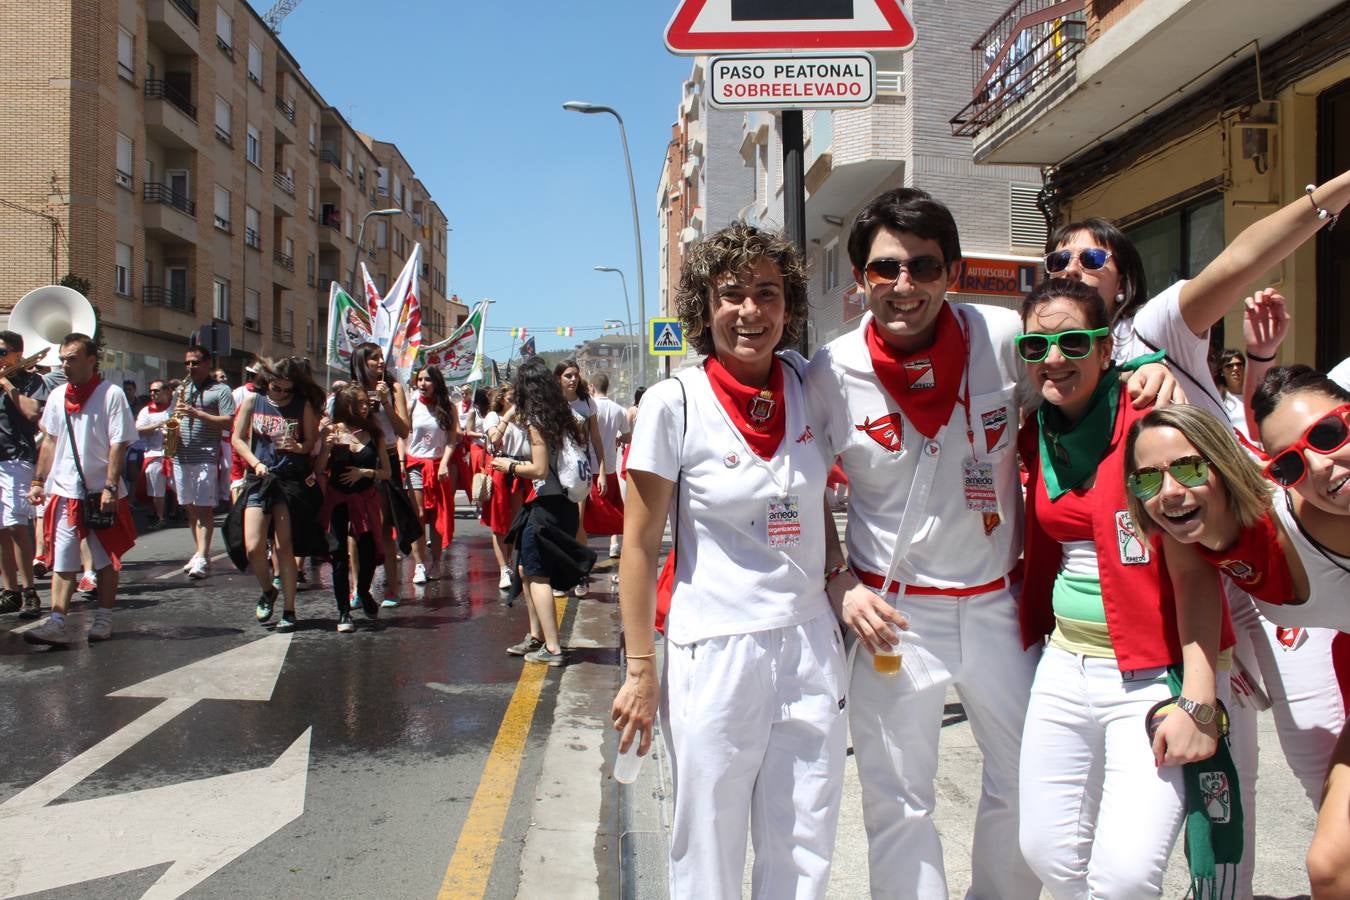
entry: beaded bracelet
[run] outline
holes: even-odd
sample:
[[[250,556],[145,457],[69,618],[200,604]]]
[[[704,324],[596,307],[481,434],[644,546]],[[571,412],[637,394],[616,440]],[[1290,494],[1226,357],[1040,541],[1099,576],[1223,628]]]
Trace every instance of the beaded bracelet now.
[[[1264,363],[1274,361],[1276,358],[1276,353],[1268,356],[1261,356],[1254,354],[1249,351],[1244,351],[1246,358],[1251,361]]]
[[[1317,204],[1313,196],[1316,186],[1312,184],[1308,184],[1304,189],[1315,211],[1317,218],[1324,221],[1329,221],[1330,225],[1328,230],[1333,230],[1339,218],[1339,214],[1334,214]]]
[[[849,570],[848,564],[841,564],[835,566],[826,573],[825,578],[825,582],[827,585],[837,576]]]

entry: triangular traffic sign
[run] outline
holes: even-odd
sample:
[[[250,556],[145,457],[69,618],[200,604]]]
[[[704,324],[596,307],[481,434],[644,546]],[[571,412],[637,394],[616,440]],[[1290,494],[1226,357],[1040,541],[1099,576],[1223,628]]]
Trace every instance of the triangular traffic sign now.
[[[682,0],[666,29],[666,43],[670,52],[687,55],[771,51],[810,51],[828,49],[891,50],[908,49],[915,42],[915,29],[900,0]]]

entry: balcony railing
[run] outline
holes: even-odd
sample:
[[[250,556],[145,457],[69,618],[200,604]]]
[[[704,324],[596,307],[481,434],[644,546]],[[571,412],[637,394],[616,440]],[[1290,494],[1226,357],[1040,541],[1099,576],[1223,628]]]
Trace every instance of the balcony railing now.
[[[274,172],[274,176],[273,180],[276,187],[293,197],[295,194],[295,187],[294,180],[292,176],[282,172]]]
[[[276,109],[280,111],[291,123],[295,123],[296,113],[294,105],[278,94],[275,100]]]
[[[163,79],[147,79],[144,83],[144,96],[149,99],[164,99],[176,107],[195,122],[197,115],[197,108],[184,93]]]
[[[162,307],[188,313],[195,313],[195,300],[193,296],[184,291],[171,289],[161,286],[145,285],[143,289],[143,301],[145,305]]]
[[[329,164],[337,168],[341,169],[341,162],[339,156],[335,150],[325,147],[320,150],[319,157],[321,162]]]
[[[182,12],[194,25],[198,25],[198,12],[196,7],[188,0],[170,0],[170,2]]]
[[[143,185],[143,198],[145,202],[166,204],[190,216],[195,217],[195,202],[183,195],[177,193],[163,183],[150,182]]]
[[[292,336],[292,331],[274,327],[272,332],[274,341],[285,346],[294,346]]]
[[[278,250],[276,250],[273,255],[274,263],[289,271],[294,272],[295,265],[293,257],[285,254]]]
[[[260,231],[246,226],[244,230],[244,242],[246,246],[256,250],[261,250],[261,242]]]
[[[322,277],[318,279],[318,289],[325,292],[329,291],[334,279],[332,278]]]
[[[1014,104],[1060,73],[1081,51],[1085,44],[1084,0],[1017,0],[992,27],[972,45],[972,100],[950,122],[954,136],[972,136],[991,123]]]

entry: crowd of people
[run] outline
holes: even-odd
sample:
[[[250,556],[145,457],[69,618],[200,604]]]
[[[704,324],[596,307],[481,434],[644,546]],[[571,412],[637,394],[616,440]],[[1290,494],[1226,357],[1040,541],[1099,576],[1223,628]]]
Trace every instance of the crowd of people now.
[[[1242,231],[1202,272],[1150,294],[1139,249],[1112,223],[1094,218],[1058,227],[1047,244],[1041,281],[1016,311],[948,300],[962,263],[958,226],[946,206],[920,189],[896,188],[870,200],[852,223],[847,252],[868,309],[857,326],[804,359],[795,352],[808,316],[803,258],[785,238],[738,222],[693,245],[684,260],[676,302],[686,336],[706,359],[648,390],[630,441],[620,590],[627,672],[612,708],[621,752],[648,753],[659,716],[675,791],[669,864],[672,897],[740,896],[748,836],[754,840],[753,897],[825,896],[850,733],[861,789],[873,897],[946,898],[943,846],[932,818],[946,691],[957,690],[983,760],[967,896],[985,898],[1160,897],[1169,856],[1184,823],[1191,890],[1198,897],[1251,897],[1255,851],[1257,710],[1273,709],[1280,748],[1320,816],[1306,863],[1314,897],[1350,897],[1350,743],[1331,645],[1350,624],[1350,392],[1308,366],[1273,366],[1290,321],[1282,295],[1248,287],[1324,227],[1350,202],[1350,173],[1342,174]],[[1210,329],[1240,306],[1246,347],[1210,363]],[[848,480],[847,530],[842,545],[830,514],[831,465]],[[674,539],[663,568],[658,565],[667,521]],[[654,626],[665,634],[664,662],[658,670]]]

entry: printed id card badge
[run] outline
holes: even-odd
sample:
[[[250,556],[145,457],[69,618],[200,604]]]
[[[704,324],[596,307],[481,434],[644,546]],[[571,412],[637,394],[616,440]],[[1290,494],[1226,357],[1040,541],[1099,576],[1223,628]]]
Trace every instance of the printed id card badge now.
[[[766,517],[768,542],[771,548],[784,548],[801,546],[801,534],[800,502],[798,496],[790,494],[768,500]]]
[[[963,487],[965,503],[968,510],[983,513],[998,513],[998,501],[995,487],[993,463],[967,459],[963,463]]]

